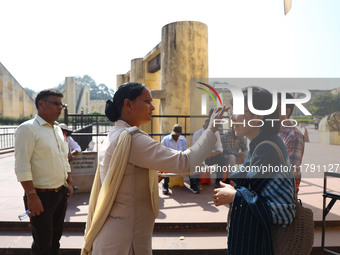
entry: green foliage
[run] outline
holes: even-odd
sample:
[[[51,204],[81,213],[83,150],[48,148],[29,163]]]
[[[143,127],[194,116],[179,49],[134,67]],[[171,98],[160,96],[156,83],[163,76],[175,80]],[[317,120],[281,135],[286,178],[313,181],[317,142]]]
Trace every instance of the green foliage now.
[[[94,112],[90,112],[89,114],[96,115],[101,115],[101,113],[97,111],[92,111]]]
[[[88,75],[83,75],[85,76],[76,78],[77,80],[80,84],[89,86],[90,90],[90,99],[93,100],[104,100],[111,99],[113,96],[114,92],[113,90],[108,88],[105,84],[100,84],[97,86],[96,82]]]
[[[92,112],[89,114],[96,115],[101,115],[97,117],[98,122],[100,123],[104,123],[108,122],[108,120],[106,116],[99,112],[95,111],[93,112]]]
[[[34,118],[32,117],[26,117],[16,118],[0,116],[0,125],[19,125],[24,122],[28,120]],[[58,119],[59,124],[64,122],[64,116],[63,116]]]
[[[31,119],[31,117],[27,117],[17,118],[8,117],[0,116],[0,124],[3,125],[19,125],[24,122],[30,119]]]
[[[93,112],[91,113],[82,115],[72,116],[73,117],[69,116],[68,119],[68,124],[71,125],[77,126],[77,123],[79,126],[82,122],[85,126],[91,124],[95,125],[98,122],[99,125],[110,125],[110,122],[106,116],[98,112]],[[58,120],[59,123],[65,123],[64,118],[64,117],[60,118]]]
[[[61,116],[63,117],[59,117],[57,121],[59,123],[64,123],[64,115]]]
[[[101,100],[105,100],[114,98],[113,97],[114,93],[113,89],[109,89],[106,85],[101,83],[101,84],[98,85],[97,88],[94,88],[94,92],[91,91],[90,95],[91,99],[96,100],[96,99]]]
[[[310,102],[308,106],[309,111],[314,115],[316,115],[323,116],[328,115],[336,111],[340,111],[340,94],[335,95],[331,94],[332,93],[328,91],[319,94],[314,97]]]
[[[56,87],[54,88],[61,92],[63,92],[64,88],[64,83],[65,82],[61,83]]]
[[[34,94],[38,93],[37,92],[27,87],[23,89],[27,92],[27,94],[33,98],[34,98]]]
[[[290,117],[295,120],[300,124],[303,123],[308,124],[312,124],[313,122],[313,118],[309,116],[293,116],[295,117]]]

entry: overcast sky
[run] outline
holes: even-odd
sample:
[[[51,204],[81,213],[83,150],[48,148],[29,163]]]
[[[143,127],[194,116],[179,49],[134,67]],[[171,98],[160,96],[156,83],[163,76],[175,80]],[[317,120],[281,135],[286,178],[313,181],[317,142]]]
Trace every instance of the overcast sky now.
[[[161,28],[171,22],[187,20],[198,21],[208,24],[209,42],[209,77],[221,78],[228,77],[302,77],[306,78],[321,77],[340,77],[340,0],[292,0],[292,9],[285,17],[282,0],[215,0],[211,1],[191,0],[97,0],[93,1],[83,0],[1,0],[0,9],[0,61],[23,87],[28,87],[37,91],[44,88],[53,87],[64,81],[66,76],[82,76],[88,73],[98,84],[103,83],[114,89],[116,85],[116,75],[129,71],[131,59],[143,57],[161,41]]]

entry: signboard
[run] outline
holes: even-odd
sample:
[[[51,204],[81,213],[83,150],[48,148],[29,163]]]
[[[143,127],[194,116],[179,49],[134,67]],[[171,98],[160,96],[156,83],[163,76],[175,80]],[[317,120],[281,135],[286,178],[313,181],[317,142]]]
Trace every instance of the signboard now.
[[[97,152],[83,152],[77,155],[76,155],[72,162],[70,163],[71,169],[71,173],[74,184],[74,185],[78,187],[80,189],[76,192],[90,192],[91,190],[97,166]]]

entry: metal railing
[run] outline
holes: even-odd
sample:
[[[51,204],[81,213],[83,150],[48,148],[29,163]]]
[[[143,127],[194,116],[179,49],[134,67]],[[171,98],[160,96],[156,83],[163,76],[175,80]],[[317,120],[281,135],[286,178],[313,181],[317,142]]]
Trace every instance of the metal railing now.
[[[93,125],[96,129],[95,135],[96,134],[105,133],[109,132],[109,128],[113,126],[112,122],[109,121],[105,115],[101,114],[82,114],[84,113],[76,114],[69,114],[67,108],[65,108],[65,113],[64,118],[65,124],[73,128],[71,129],[76,130],[81,129],[89,125]]]
[[[99,138],[101,136],[106,136],[113,125],[113,123],[109,121],[105,115],[101,114],[83,114],[83,111],[79,114],[69,114],[67,107],[64,110],[64,121],[66,125],[73,130],[77,130],[71,134],[72,136],[77,137],[81,140],[81,137],[95,137],[96,141],[95,143],[97,147],[98,152]],[[80,130],[84,129],[92,125],[92,133],[78,132]]]
[[[14,136],[17,126],[10,126],[6,127],[0,127],[0,152],[3,151],[7,150],[14,149]]]
[[[84,133],[73,132],[72,135],[77,137],[86,136],[96,137],[96,143],[98,147],[99,142],[98,137],[105,136],[107,135],[110,129],[114,124],[108,120],[106,116],[102,114],[68,114],[67,108],[65,110],[64,122],[73,130],[77,130],[82,129],[90,125],[93,126],[92,133]],[[149,135],[155,139],[161,141],[163,137],[169,134],[170,129],[168,133],[155,133],[153,128],[155,122],[165,118],[174,123],[182,123],[183,129],[183,136],[187,137],[192,135],[188,129],[190,119],[195,118],[201,118],[203,124],[203,120],[207,118],[207,116],[173,115],[153,115],[149,129],[150,130]],[[14,149],[14,134],[17,126],[11,126],[9,127],[0,127],[0,152],[5,150]]]
[[[66,107],[64,120],[66,124],[74,130],[80,129],[85,127],[89,125],[92,125],[94,129],[91,133],[72,133],[72,136],[95,136],[97,140],[96,144],[98,145],[98,137],[107,135],[110,129],[114,124],[107,119],[106,115],[102,114],[82,114],[84,113],[76,114],[69,114]],[[197,115],[153,115],[150,123],[145,126],[150,130],[149,135],[155,139],[161,141],[164,136],[168,135],[171,130],[168,131],[168,133],[154,133],[154,123],[164,118],[168,119],[172,124],[181,123],[183,127],[183,136],[187,137],[192,135],[188,129],[190,119],[194,118],[198,118],[202,119],[202,126],[203,122],[208,116]]]
[[[204,121],[209,116],[199,115],[152,115],[151,126],[151,131],[149,134],[151,137],[155,139],[156,137],[160,138],[157,140],[161,141],[163,137],[168,136],[171,131],[170,129],[168,133],[154,133],[153,126],[155,125],[153,125],[155,121],[159,121],[163,118],[170,119],[170,120],[174,119],[176,121],[170,121],[174,123],[172,124],[184,123],[184,125],[182,125],[183,129],[183,131],[182,135],[186,137],[193,135],[193,133],[190,133],[190,130],[188,130],[188,124],[192,118],[198,118],[202,119],[202,126]]]

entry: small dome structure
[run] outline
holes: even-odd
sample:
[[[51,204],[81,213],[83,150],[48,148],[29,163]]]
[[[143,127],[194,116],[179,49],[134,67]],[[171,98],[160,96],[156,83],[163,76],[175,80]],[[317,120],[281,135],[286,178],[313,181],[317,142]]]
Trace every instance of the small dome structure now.
[[[319,124],[320,138],[321,143],[323,143],[335,145],[340,145],[340,112],[338,111],[328,115],[321,120]]]

